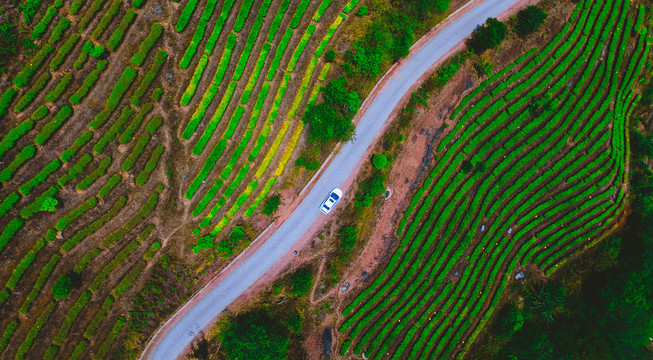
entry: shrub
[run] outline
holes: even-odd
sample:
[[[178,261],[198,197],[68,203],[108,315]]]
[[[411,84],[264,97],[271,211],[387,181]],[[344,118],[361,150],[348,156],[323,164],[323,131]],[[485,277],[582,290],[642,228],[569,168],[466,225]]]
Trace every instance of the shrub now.
[[[104,359],[106,355],[109,351],[113,343],[118,336],[122,328],[127,322],[126,318],[122,315],[114,324],[110,332],[95,354],[93,358],[95,360]],[[144,0],[133,0],[132,3],[137,8],[141,6]]]
[[[313,274],[310,270],[302,269],[295,272],[291,277],[291,291],[293,296],[304,296],[309,294],[312,288],[313,280]]]
[[[372,203],[373,199],[377,197],[382,194],[385,189],[384,187],[386,178],[384,174],[377,170],[368,181],[360,182],[359,185],[359,189],[355,195],[355,204],[357,208],[365,208],[369,207]]]
[[[471,37],[466,44],[477,54],[481,54],[487,50],[490,49],[496,48],[506,35],[506,27],[504,23],[494,18],[488,18],[485,24],[473,32]]]
[[[155,88],[152,92],[150,99],[155,102],[159,101],[159,100],[161,96],[164,92],[161,88]]]
[[[310,3],[310,0],[302,0],[295,11],[294,15],[291,20],[289,26],[289,27],[293,29],[297,28],[306,10],[306,9]]]
[[[387,157],[383,154],[374,154],[372,158],[372,162],[374,167],[379,170],[384,168],[388,165],[388,161]]]
[[[60,252],[64,253],[70,250],[83,240],[88,236],[92,234],[100,228],[107,222],[117,215],[119,211],[123,208],[127,200],[125,196],[121,196],[114,204],[111,209],[105,213],[99,218],[84,228],[80,230],[72,237],[64,242],[60,248]],[[97,289],[93,290],[93,288],[90,290],[96,291]]]
[[[60,300],[66,298],[70,295],[70,291],[72,287],[72,281],[70,277],[65,275],[59,278],[53,285],[52,290],[55,300]]]
[[[131,63],[137,66],[140,66],[146,57],[150,50],[154,45],[163,32],[163,26],[159,23],[153,23],[150,32],[146,38],[141,42],[138,52],[133,55],[131,59]]]
[[[10,130],[0,141],[0,157],[1,159],[5,152],[13,147],[15,143],[20,137],[33,128],[34,124],[34,121],[30,119],[24,121],[17,126]]]
[[[336,53],[334,49],[330,49],[325,53],[324,60],[328,63],[330,63],[334,61],[336,56]]]
[[[91,297],[92,293],[88,291],[84,291],[86,292],[81,293],[76,302],[72,306],[66,315],[61,325],[57,334],[52,341],[52,343],[58,346],[62,345],[67,338],[71,327],[78,316]]]
[[[204,249],[211,249],[214,245],[214,240],[213,236],[204,236],[198,240],[196,244],[192,249],[193,253],[196,253]]]
[[[269,197],[265,200],[262,210],[260,212],[266,215],[272,215],[277,211],[279,206],[281,202],[281,197],[278,193],[274,195]]]
[[[533,32],[537,30],[541,26],[548,15],[543,10],[536,6],[531,5],[519,11],[517,15],[517,23],[515,27],[516,33],[521,36],[524,36]]]
[[[362,5],[355,14],[361,17],[363,17],[367,15],[368,13],[368,7],[366,5]]]
[[[324,101],[317,105],[312,105],[308,106],[303,118],[303,121],[310,126],[309,131],[309,141],[315,141],[326,142],[334,140],[339,141],[348,141],[353,135],[355,128],[351,121],[362,103],[356,91],[348,91],[345,86],[347,81],[344,77],[338,79],[330,81],[327,86],[322,89]]]
[[[41,5],[42,0],[25,0],[27,1],[23,2],[19,8],[22,13],[24,17],[24,24],[29,25],[31,21],[33,16],[34,16],[40,7]]]
[[[338,235],[340,239],[340,243],[341,249],[347,251],[351,249],[355,246],[358,239],[358,226],[344,226],[340,231]]]
[[[229,359],[251,359],[255,358],[261,360],[283,359],[287,357],[287,351],[290,341],[287,333],[287,329],[278,321],[270,317],[268,313],[264,311],[259,311],[243,315],[228,324],[228,328],[224,332],[222,344]]]
[[[162,117],[158,116],[155,116],[150,120],[146,126],[145,130],[153,134],[155,133],[162,123]]]
[[[57,182],[60,186],[64,186],[70,181],[76,179],[78,175],[82,173],[87,165],[94,159],[90,154],[86,153],[77,161],[75,165],[70,168],[68,173],[60,177]]]

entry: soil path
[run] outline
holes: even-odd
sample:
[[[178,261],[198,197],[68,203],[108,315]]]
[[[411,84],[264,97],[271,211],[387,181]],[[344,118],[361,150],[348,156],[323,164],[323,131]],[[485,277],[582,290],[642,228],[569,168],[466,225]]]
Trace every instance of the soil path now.
[[[355,139],[337,147],[318,172],[302,191],[292,205],[245,250],[171,317],[153,336],[140,359],[176,359],[188,351],[194,339],[205,329],[213,324],[219,314],[237,298],[251,294],[285,268],[294,258],[294,251],[305,246],[315,233],[329,221],[333,215],[321,216],[318,206],[332,188],[339,187],[346,193],[394,113],[420,83],[420,79],[429,74],[444,60],[463,46],[466,37],[489,17],[496,17],[507,11],[511,11],[521,0],[474,0],[460,8],[441,24],[437,26],[414,45],[409,56],[393,66],[378,83],[363,104],[355,119],[357,126]]]

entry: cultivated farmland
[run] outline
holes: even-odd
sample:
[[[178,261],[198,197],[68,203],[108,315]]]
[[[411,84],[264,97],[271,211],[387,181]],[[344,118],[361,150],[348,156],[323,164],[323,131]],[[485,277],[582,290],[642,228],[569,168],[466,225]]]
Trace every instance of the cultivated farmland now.
[[[0,351],[5,356],[19,358],[103,358],[115,353],[126,358],[135,357],[150,333],[132,340],[126,354],[120,340],[128,332],[152,330],[152,325],[133,324],[132,303],[154,267],[167,268],[165,252],[173,248],[176,254],[194,264],[237,252],[241,244],[231,244],[209,251],[239,218],[252,216],[281,177],[303,133],[302,112],[316,98],[330,66],[321,57],[339,27],[359,1],[250,0],[159,2],[149,1],[60,0],[36,10],[28,33],[37,47],[2,76],[0,159],[0,246],[1,278],[6,282],[0,292]],[[154,323],[160,314],[146,314]]]
[[[536,268],[548,276],[579,252],[594,244],[617,225],[626,203],[629,150],[627,126],[629,115],[639,98],[632,89],[652,44],[642,25],[644,8],[631,5],[629,1],[588,1],[579,2],[562,31],[549,43],[533,49],[488,79],[464,98],[451,115],[457,125],[438,143],[436,164],[408,206],[397,230],[400,245],[369,286],[350,300],[342,311],[340,355],[364,353],[367,357],[425,359],[450,357],[468,348],[491,316],[508,281],[523,268]]]

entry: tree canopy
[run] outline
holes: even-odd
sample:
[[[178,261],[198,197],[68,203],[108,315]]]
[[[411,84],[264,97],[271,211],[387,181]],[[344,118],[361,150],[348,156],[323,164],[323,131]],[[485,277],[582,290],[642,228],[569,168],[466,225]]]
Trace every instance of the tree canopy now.
[[[309,294],[312,288],[313,282],[313,276],[312,272],[306,269],[300,269],[293,274],[291,278],[291,289],[293,296],[303,296]]]
[[[524,36],[533,32],[537,30],[543,23],[547,16],[546,12],[536,6],[531,5],[519,11],[517,15],[517,23],[515,27],[516,33],[521,36]]]
[[[56,300],[64,299],[70,295],[70,291],[72,287],[72,280],[69,276],[65,275],[55,281],[52,289],[54,296]]]
[[[361,100],[355,91],[348,91],[346,87],[348,81],[343,77],[330,81],[323,90],[323,95],[324,101],[316,105],[309,106],[304,115],[303,121],[309,125],[309,141],[329,142],[333,140],[340,141],[347,141],[353,136],[355,128],[352,120],[361,104]]]
[[[381,169],[385,168],[388,164],[389,163],[387,157],[383,154],[377,154],[373,155],[372,160],[373,166],[377,169]]]
[[[477,54],[481,54],[487,50],[497,47],[506,36],[506,27],[504,23],[494,18],[488,18],[485,24],[474,31],[471,38],[467,42],[468,46]]]
[[[286,358],[287,350],[290,343],[286,329],[277,321],[271,318],[267,312],[259,311],[246,314],[235,319],[228,327],[224,333],[222,345],[229,359],[248,360],[274,360]]]

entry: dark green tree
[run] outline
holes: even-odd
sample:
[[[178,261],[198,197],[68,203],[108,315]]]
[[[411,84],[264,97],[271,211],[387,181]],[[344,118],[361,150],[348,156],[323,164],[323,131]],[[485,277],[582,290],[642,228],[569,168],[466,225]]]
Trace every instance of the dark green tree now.
[[[373,166],[377,169],[381,169],[385,168],[388,164],[389,163],[387,157],[383,154],[377,154],[373,155],[372,160]]]
[[[271,215],[275,213],[277,211],[281,201],[281,196],[278,194],[274,194],[276,195],[271,196],[266,199],[262,209],[261,212],[262,213],[266,215]]]
[[[547,324],[552,324],[555,320],[555,316],[560,312],[566,301],[566,292],[564,288],[560,286],[553,286],[545,285],[538,288],[532,288],[526,298],[527,308],[533,313],[535,317],[541,320]]]
[[[312,288],[313,280],[313,276],[312,272],[306,269],[300,269],[293,274],[291,278],[291,291],[294,296],[303,296],[309,294]]]
[[[474,165],[468,160],[464,160],[461,165],[461,169],[464,173],[468,173],[472,171],[474,169]]]
[[[228,327],[224,333],[222,345],[226,353],[228,359],[249,360],[274,360],[286,358],[287,350],[290,342],[288,337],[287,330],[282,326],[280,322],[273,319],[265,312],[260,311],[243,315],[234,320]]]
[[[335,60],[336,54],[335,50],[331,49],[325,53],[325,54],[324,58],[326,62],[332,62]]]
[[[315,141],[326,142],[334,140],[339,141],[347,141],[353,136],[355,127],[351,121],[362,103],[356,91],[348,91],[346,87],[348,81],[343,77],[340,78],[330,81],[323,90],[323,95],[324,101],[320,104],[308,107],[304,115],[303,121],[309,125],[309,141]]]
[[[53,197],[46,197],[41,204],[40,209],[40,211],[50,211],[50,212],[54,211],[57,204],[58,204],[58,200],[57,200]]]
[[[506,27],[504,23],[494,18],[488,18],[485,24],[474,31],[471,37],[468,41],[467,44],[474,53],[481,55],[485,51],[497,47],[506,36]]]
[[[55,281],[52,288],[52,291],[56,300],[60,300],[66,298],[70,295],[70,291],[72,287],[72,281],[70,277],[65,275]]]
[[[373,199],[377,197],[383,193],[385,189],[385,182],[386,178],[384,174],[379,171],[375,171],[371,178],[367,181],[361,182],[359,184],[359,188],[355,196],[355,203],[356,207],[360,209],[369,207],[372,203]]]
[[[364,5],[362,5],[358,10],[356,14],[359,16],[363,17],[367,15],[368,13],[368,6]]]
[[[345,226],[340,230],[339,234],[341,248],[346,251],[352,249],[356,244],[358,237],[358,226]]]
[[[547,16],[546,12],[536,6],[531,5],[519,11],[517,15],[517,23],[515,27],[515,32],[522,37],[535,31],[542,25]]]

